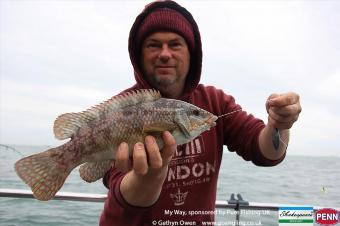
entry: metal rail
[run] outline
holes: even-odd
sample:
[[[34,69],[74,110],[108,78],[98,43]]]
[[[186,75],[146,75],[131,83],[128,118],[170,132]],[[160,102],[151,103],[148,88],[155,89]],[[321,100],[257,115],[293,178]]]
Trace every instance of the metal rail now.
[[[82,193],[62,192],[58,192],[54,198],[52,199],[55,200],[78,201],[93,202],[103,202],[106,200],[107,196],[106,194],[96,194]],[[18,189],[0,189],[0,197],[21,198],[29,198],[36,199],[33,195],[32,191],[28,190]]]
[[[279,207],[286,206],[305,206],[303,205],[282,204],[270,203],[266,203],[250,202],[244,201],[240,195],[237,195],[238,199],[234,198],[233,193],[228,201],[224,201],[218,200],[216,202],[216,208],[238,209],[259,210],[263,210],[278,211]],[[53,199],[54,200],[78,201],[93,202],[104,202],[108,196],[105,194],[94,194],[84,193],[62,192],[58,192]],[[16,189],[6,189],[0,188],[0,197],[15,198],[28,198],[35,199],[32,192],[30,190]],[[320,209],[326,208],[327,207],[313,206],[314,210],[316,211]],[[331,208],[340,211],[340,207],[333,207]]]

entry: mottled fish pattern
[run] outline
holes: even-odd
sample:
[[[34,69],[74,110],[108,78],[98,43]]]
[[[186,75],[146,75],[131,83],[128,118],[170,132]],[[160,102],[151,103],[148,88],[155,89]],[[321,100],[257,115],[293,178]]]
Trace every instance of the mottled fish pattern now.
[[[130,154],[135,143],[144,141],[145,136],[150,135],[154,136],[159,147],[163,147],[161,136],[162,132],[167,131],[171,132],[178,145],[186,143],[193,139],[205,131],[216,125],[216,116],[191,104],[178,100],[162,98],[159,92],[154,90],[140,90],[113,97],[100,104],[85,111],[77,113],[67,113],[58,117],[54,124],[54,133],[56,138],[61,140],[71,138],[65,144],[21,159],[15,163],[15,169],[20,178],[29,185],[35,197],[39,200],[51,200],[64,183],[67,177],[74,168],[81,165],[79,169],[81,178],[88,182],[93,182],[103,177],[114,162],[115,151],[121,142],[128,142]]]

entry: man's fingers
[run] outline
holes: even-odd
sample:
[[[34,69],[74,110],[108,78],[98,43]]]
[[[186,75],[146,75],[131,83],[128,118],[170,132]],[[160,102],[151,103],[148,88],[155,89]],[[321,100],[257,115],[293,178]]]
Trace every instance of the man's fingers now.
[[[164,146],[162,150],[160,151],[157,143],[154,137],[148,135],[145,139],[145,146],[142,142],[135,143],[132,156],[132,167],[136,174],[142,175],[146,175],[149,169],[159,169],[169,164],[173,155],[174,155],[177,146],[174,138],[170,133],[166,131],[162,135]],[[122,143],[118,148],[116,154],[116,158],[115,167],[119,170],[123,172],[127,172],[131,168],[130,166],[131,162],[129,156],[129,152],[127,143]]]
[[[120,144],[116,152],[115,161],[115,166],[118,170],[122,172],[126,172],[128,171],[130,167],[129,152],[129,148],[127,143],[124,142]]]
[[[266,107],[267,113],[269,113],[270,104],[270,100],[271,100],[279,96],[279,94],[272,94],[267,98],[266,105],[265,103]]]
[[[283,116],[279,114],[278,114],[272,110],[270,108],[269,113],[269,117],[278,122],[279,123],[283,123],[290,122],[292,121],[291,116],[287,117],[288,116]]]
[[[299,102],[299,95],[295,93],[291,92],[290,93],[280,94],[282,95],[273,94],[269,97],[267,101],[268,107],[281,107],[289,105],[292,105]]]
[[[294,114],[284,115],[276,114],[278,113],[271,110],[269,110],[269,117],[278,122],[279,123],[293,123],[297,120],[299,115],[298,114]]]
[[[154,137],[150,136],[147,136],[145,139],[146,148],[148,156],[149,164],[150,167],[156,169],[162,167],[162,159],[159,148]]]
[[[163,164],[164,164],[168,165],[170,162],[177,148],[176,142],[174,138],[170,132],[166,131],[162,134],[162,137],[164,142],[164,146],[162,150],[161,155],[163,159]]]
[[[148,169],[147,155],[144,146],[144,144],[140,142],[139,142],[135,144],[133,152],[133,168],[136,173],[141,175],[145,175],[147,173]]]
[[[294,123],[298,118],[301,111],[301,107],[298,94],[291,92],[290,93],[280,94],[281,95],[274,94],[269,97],[266,104],[266,108],[268,113],[268,118],[269,118],[268,122],[274,127],[280,129],[287,129],[291,128]]]
[[[296,119],[291,122],[280,122],[270,117],[268,117],[268,124],[269,124],[273,127],[279,129],[290,129],[293,125],[293,123],[298,119]]]
[[[289,106],[281,107],[271,107],[268,111],[269,114],[271,114],[273,113],[279,116],[284,117],[289,117],[293,115],[299,114],[301,111],[301,107],[298,105],[287,105]]]

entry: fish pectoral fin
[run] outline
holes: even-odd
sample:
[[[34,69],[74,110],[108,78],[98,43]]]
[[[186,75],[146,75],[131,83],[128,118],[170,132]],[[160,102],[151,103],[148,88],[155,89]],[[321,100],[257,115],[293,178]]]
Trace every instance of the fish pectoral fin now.
[[[176,129],[176,125],[172,123],[169,123],[163,122],[161,123],[154,123],[146,125],[144,125],[143,129],[143,133],[146,134],[159,134],[165,131],[167,131],[171,132]]]
[[[185,125],[179,122],[177,123],[179,127],[185,136],[185,137],[190,138],[190,133],[187,129]]]
[[[87,162],[81,165],[79,169],[80,175],[80,176],[84,181],[89,182],[89,183],[94,182],[103,177],[104,177],[105,174],[110,168],[113,164],[113,160],[105,160],[103,161],[91,162]]]
[[[188,117],[187,118],[186,114],[181,114],[183,113],[179,112],[176,114],[175,121],[175,122],[182,132],[187,138],[190,138],[190,133],[188,129],[191,125],[190,126],[190,121]]]

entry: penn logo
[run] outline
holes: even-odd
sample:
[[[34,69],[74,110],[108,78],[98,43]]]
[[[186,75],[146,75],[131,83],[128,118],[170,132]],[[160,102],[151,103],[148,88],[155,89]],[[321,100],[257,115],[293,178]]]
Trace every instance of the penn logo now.
[[[325,209],[318,210],[315,215],[315,219],[318,224],[321,225],[334,225],[338,223],[339,221],[339,214],[337,210],[329,208],[323,208]]]

